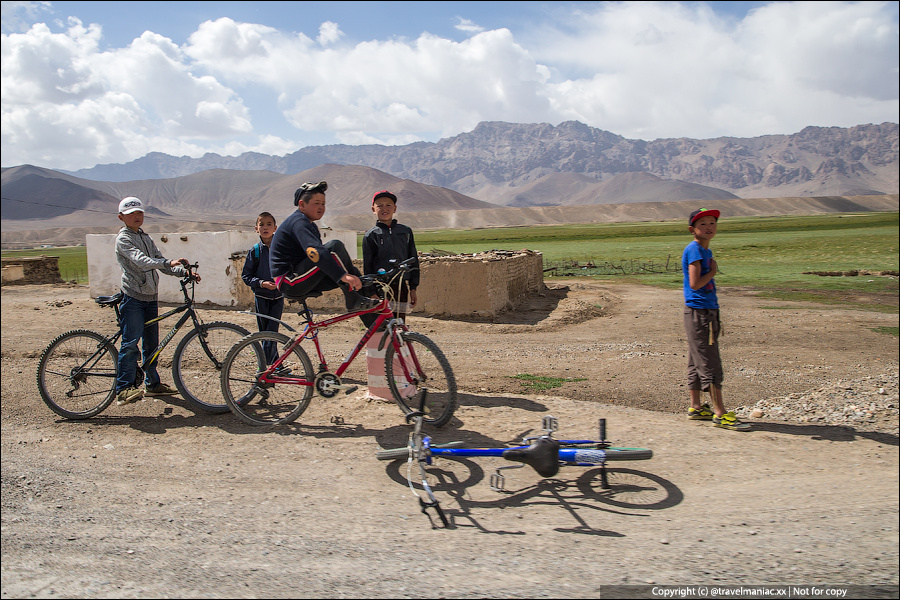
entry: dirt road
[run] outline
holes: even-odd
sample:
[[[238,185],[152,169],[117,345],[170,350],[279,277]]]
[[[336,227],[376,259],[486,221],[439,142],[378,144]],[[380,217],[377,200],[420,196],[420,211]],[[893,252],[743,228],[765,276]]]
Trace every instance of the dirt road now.
[[[57,334],[77,326],[108,331],[110,315],[93,304],[84,286],[2,287],[2,597],[165,598],[170,597],[587,598],[613,595],[619,585],[651,586],[624,590],[632,595],[646,593],[655,585],[878,585],[872,595],[897,594],[898,534],[897,340],[874,329],[898,324],[897,315],[764,300],[738,290],[722,292],[726,403],[732,407],[805,394],[826,387],[883,403],[849,427],[786,421],[773,412],[754,419],[751,433],[730,432],[684,418],[684,347],[678,291],[577,281],[551,290],[500,323],[467,323],[412,316],[411,325],[436,341],[448,354],[462,389],[462,405],[448,427],[430,432],[439,441],[459,439],[477,444],[514,442],[538,429],[543,415],[557,416],[562,435],[593,436],[598,418],[608,419],[610,437],[619,444],[653,448],[653,460],[613,465],[613,490],[600,490],[597,469],[564,468],[554,479],[542,480],[527,469],[506,471],[507,493],[492,492],[488,484],[496,459],[441,464],[450,482],[437,492],[452,521],[451,529],[433,529],[405,482],[405,464],[377,462],[377,448],[404,446],[408,432],[395,405],[365,398],[365,390],[328,401],[317,397],[296,424],[273,430],[246,427],[231,415],[194,414],[179,397],[147,399],[82,422],[60,421],[40,401],[33,376],[40,351]],[[518,373],[582,379],[538,394],[510,376]],[[352,323],[323,340],[339,361],[361,331]],[[245,314],[209,310],[203,316],[255,326]],[[365,383],[364,360],[347,378]]]

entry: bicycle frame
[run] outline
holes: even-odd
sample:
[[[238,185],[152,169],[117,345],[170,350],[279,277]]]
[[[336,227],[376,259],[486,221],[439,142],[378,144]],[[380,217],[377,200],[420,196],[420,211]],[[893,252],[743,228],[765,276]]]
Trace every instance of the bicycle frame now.
[[[530,466],[542,477],[554,477],[561,466],[600,467],[601,489],[610,489],[606,467],[607,461],[613,457],[617,460],[644,460],[652,457],[652,451],[640,448],[611,448],[611,442],[606,440],[606,419],[599,419],[599,440],[560,440],[553,438],[553,432],[559,428],[556,418],[546,415],[542,420],[543,435],[525,437],[521,446],[497,448],[459,448],[456,442],[439,446],[432,445],[430,436],[422,435],[423,411],[407,414],[407,421],[415,421],[406,450],[409,472],[407,476],[410,488],[418,498],[422,512],[430,517],[427,510],[434,507],[444,526],[448,527],[448,521],[427,480],[426,466],[431,465],[434,456],[452,459],[461,459],[475,457],[499,457],[518,464],[497,467],[490,479],[490,487],[496,491],[504,491],[505,480],[501,470]],[[417,493],[413,486],[411,472],[414,464],[418,464],[420,484],[428,499]],[[402,449],[379,452],[379,459],[386,460],[401,458]]]
[[[337,323],[366,314],[377,313],[377,317],[333,374],[339,381],[343,374],[379,329],[386,323],[386,327],[379,345],[379,350],[384,348],[385,342],[389,339],[395,350],[399,355],[402,345],[396,330],[409,331],[404,321],[393,317],[391,306],[392,299],[389,282],[384,282],[370,276],[363,276],[365,280],[382,286],[384,297],[378,305],[367,310],[347,313],[315,322],[312,311],[307,304],[307,296],[300,299],[302,307],[298,314],[303,318],[304,329],[300,333],[283,320],[249,311],[244,313],[276,321],[295,334],[280,356],[260,374],[258,382],[268,384],[289,384],[309,387],[317,385],[315,380],[309,381],[293,377],[274,375],[288,356],[306,339],[312,340],[319,363],[318,373],[330,373],[325,356],[318,338],[319,331]],[[417,374],[422,369],[415,352],[410,352],[410,358]],[[408,380],[413,379],[405,361],[400,361],[404,377]],[[400,270],[395,277],[403,277],[404,271]]]
[[[182,312],[186,312],[176,323],[166,336],[161,340],[148,361],[139,366],[143,369],[157,362],[160,355],[178,332],[190,318],[193,322],[194,327],[199,330],[202,324],[193,307],[193,298],[187,294],[187,279],[182,279],[180,283],[184,300],[183,304],[172,309],[165,313],[145,322],[144,327],[157,323]],[[117,332],[109,341],[115,344],[123,333],[120,306],[121,298],[113,304],[115,309],[116,317],[119,328]],[[208,356],[214,363],[219,364],[209,349],[201,335],[200,340],[201,345]]]
[[[303,299],[303,307],[300,313],[304,320],[305,326],[302,332],[294,336],[292,340],[274,363],[268,367],[259,380],[264,383],[289,384],[308,386],[313,386],[316,382],[303,380],[293,377],[271,375],[304,339],[310,339],[314,345],[319,363],[319,372],[328,372],[328,364],[318,338],[318,332],[334,324],[353,318],[378,311],[378,316],[356,345],[342,362],[334,373],[336,377],[340,378],[381,326],[387,322],[379,348],[383,348],[385,342],[389,337],[397,352],[401,346],[395,333],[397,329],[404,331],[408,330],[402,320],[393,318],[393,313],[390,309],[390,299],[386,296],[379,305],[366,311],[348,313],[315,322],[311,311]],[[297,332],[289,325],[280,320],[278,321],[292,331]],[[404,361],[403,366],[405,376],[410,376]],[[418,368],[416,356],[412,356],[413,364]]]

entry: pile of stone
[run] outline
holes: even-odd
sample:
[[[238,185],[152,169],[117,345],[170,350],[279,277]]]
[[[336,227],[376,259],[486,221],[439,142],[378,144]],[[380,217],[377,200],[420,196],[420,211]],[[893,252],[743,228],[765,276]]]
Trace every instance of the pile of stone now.
[[[847,426],[859,431],[871,431],[896,435],[900,432],[900,401],[898,397],[898,373],[895,369],[892,373],[849,380],[839,380],[826,386],[804,392],[762,400],[751,406],[741,406],[735,410],[739,417],[752,422],[757,420],[812,424]]]

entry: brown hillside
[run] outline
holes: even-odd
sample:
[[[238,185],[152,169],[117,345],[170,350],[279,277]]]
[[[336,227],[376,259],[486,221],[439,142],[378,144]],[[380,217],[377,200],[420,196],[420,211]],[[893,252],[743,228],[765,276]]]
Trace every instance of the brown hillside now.
[[[759,216],[792,215],[849,212],[896,211],[900,208],[900,194],[847,197],[843,196],[742,199],[719,200],[714,203],[694,201],[639,203],[607,205],[553,207],[504,208],[469,210],[418,212],[403,212],[402,202],[399,208],[398,220],[416,229],[470,228],[561,224],[568,223],[666,221],[685,219],[688,213],[702,204],[720,209],[725,216]],[[84,243],[85,234],[115,233],[121,224],[112,213],[91,227],[67,227],[65,218],[30,221],[3,221],[2,244],[5,249],[42,244],[73,245]],[[208,215],[201,220],[154,217],[144,225],[148,232],[252,230],[254,218],[236,219],[225,216]],[[326,214],[322,224],[337,229],[346,229],[363,232],[372,226],[373,219],[370,213],[362,211],[353,215]]]

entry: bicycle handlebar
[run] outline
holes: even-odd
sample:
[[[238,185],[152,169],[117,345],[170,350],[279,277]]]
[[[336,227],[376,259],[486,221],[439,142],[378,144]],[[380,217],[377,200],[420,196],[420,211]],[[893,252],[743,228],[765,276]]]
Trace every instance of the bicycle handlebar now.
[[[181,264],[187,271],[186,275],[182,277],[184,283],[187,283],[196,281],[196,275],[195,271],[198,269],[199,263],[190,264],[186,259],[181,259]]]
[[[419,268],[413,266],[418,257],[412,257],[398,263],[396,259],[389,260],[394,266],[389,270],[380,269],[377,273],[364,275],[360,277],[361,281],[369,283],[374,282],[388,283],[399,274],[408,272]]]

